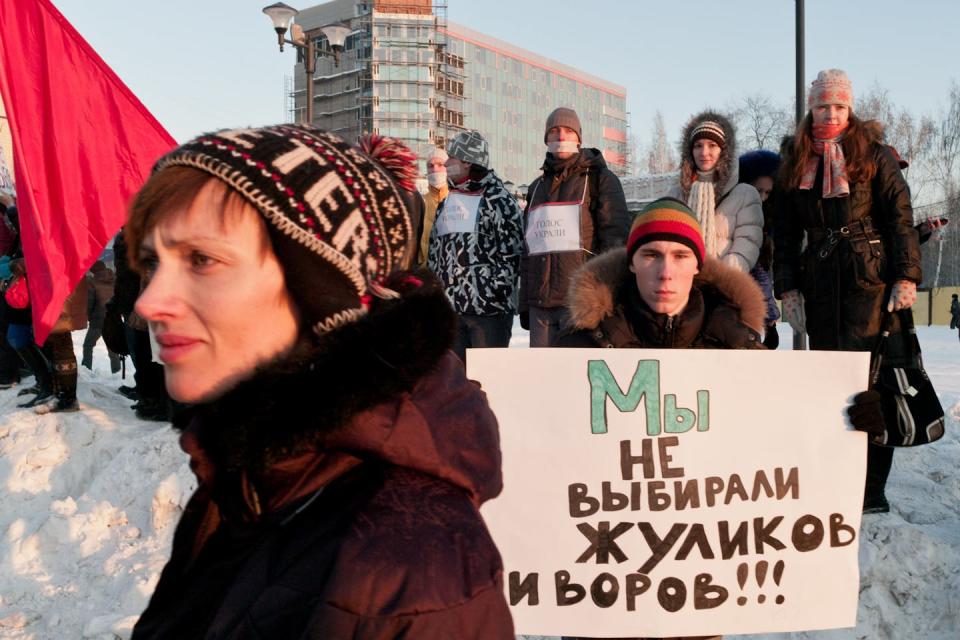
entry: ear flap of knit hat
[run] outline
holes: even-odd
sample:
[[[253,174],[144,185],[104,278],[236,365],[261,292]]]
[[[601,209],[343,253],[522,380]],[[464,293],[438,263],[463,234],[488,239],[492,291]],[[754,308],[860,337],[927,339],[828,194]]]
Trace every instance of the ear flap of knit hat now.
[[[300,311],[302,320],[320,334],[363,316],[371,285],[404,265],[414,227],[395,176],[364,153],[333,134],[305,125],[280,125],[257,129],[225,130],[200,136],[160,159],[155,170],[171,166],[188,166],[207,172],[244,197],[260,212],[266,223],[273,248],[285,272],[286,285]]]

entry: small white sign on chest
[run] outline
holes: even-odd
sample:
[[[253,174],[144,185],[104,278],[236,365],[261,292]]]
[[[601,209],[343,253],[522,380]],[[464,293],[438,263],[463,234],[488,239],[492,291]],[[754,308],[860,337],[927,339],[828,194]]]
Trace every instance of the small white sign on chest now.
[[[525,236],[530,255],[581,250],[580,235],[580,203],[575,201],[570,203],[552,203],[543,205],[529,211],[526,232]]]
[[[484,194],[478,193],[450,192],[444,203],[436,221],[437,233],[441,236],[459,233],[473,233],[476,228],[479,206]]]

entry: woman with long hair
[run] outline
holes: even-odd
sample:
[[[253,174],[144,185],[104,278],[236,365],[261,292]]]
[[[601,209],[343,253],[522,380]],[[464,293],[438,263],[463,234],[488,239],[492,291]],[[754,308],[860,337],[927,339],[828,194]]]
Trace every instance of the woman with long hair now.
[[[450,352],[456,319],[439,281],[427,270],[408,271],[416,255],[417,231],[407,201],[416,177],[415,156],[399,142],[375,136],[355,147],[333,135],[304,124],[205,134],[164,156],[135,200],[126,228],[131,260],[148,281],[135,306],[155,334],[169,395],[192,408],[174,422],[199,483],[177,527],[171,555],[147,608],[132,631],[134,640],[169,638],[425,638],[513,639],[512,623],[503,592],[501,559],[477,509],[500,491],[502,481],[496,421],[480,388],[466,379],[462,363]]]
[[[921,280],[921,263],[918,236],[914,226],[909,189],[893,153],[882,141],[882,130],[878,123],[861,121],[853,112],[852,84],[842,70],[822,70],[812,84],[808,100],[809,111],[798,128],[792,143],[786,145],[779,180],[782,193],[777,196],[778,209],[774,221],[774,270],[776,295],[783,301],[784,316],[796,332],[807,332],[813,350],[872,351],[880,334],[884,312],[910,309],[916,298],[916,286]],[[892,461],[892,449],[869,445],[865,513],[889,511],[884,489]],[[909,364],[908,352],[895,315],[885,362],[897,367]]]

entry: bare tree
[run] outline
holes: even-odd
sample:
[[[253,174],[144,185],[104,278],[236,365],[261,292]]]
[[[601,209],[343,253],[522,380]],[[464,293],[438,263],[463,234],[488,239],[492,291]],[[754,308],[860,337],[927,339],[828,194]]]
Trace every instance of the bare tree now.
[[[911,186],[914,199],[919,199],[924,187],[929,181],[929,171],[910,171],[919,165],[925,165],[925,161],[932,148],[936,126],[933,118],[925,115],[918,118],[906,110],[897,106],[891,99],[887,90],[876,83],[857,100],[854,111],[862,119],[878,120],[884,127],[885,142],[895,148],[903,159],[910,165],[903,172]]]
[[[650,147],[647,154],[647,171],[651,174],[661,174],[673,172],[677,169],[678,163],[675,153],[667,137],[663,116],[658,109],[654,117],[653,132]]]
[[[924,245],[924,285],[929,286],[960,286],[960,85],[955,82],[951,85],[947,107],[941,113],[934,125],[930,146],[926,153],[924,166],[941,199],[917,217],[948,215],[950,222],[936,242],[930,242]]]
[[[738,143],[742,152],[757,149],[778,149],[783,136],[792,133],[795,127],[791,110],[783,106],[779,106],[768,96],[758,93],[748,95],[728,109],[738,131]]]

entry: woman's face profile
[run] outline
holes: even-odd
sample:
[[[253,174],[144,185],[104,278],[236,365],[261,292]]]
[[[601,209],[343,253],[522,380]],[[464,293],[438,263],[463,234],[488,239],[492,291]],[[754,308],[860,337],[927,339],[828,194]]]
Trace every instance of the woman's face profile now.
[[[257,211],[236,197],[223,204],[226,186],[211,178],[188,205],[170,212],[144,237],[138,256],[148,283],[136,304],[136,312],[148,321],[160,347],[159,357],[165,366],[166,389],[177,402],[194,403],[211,400],[253,373],[255,367],[291,348],[298,334],[297,311],[286,289],[282,268],[265,237],[266,231]]]

